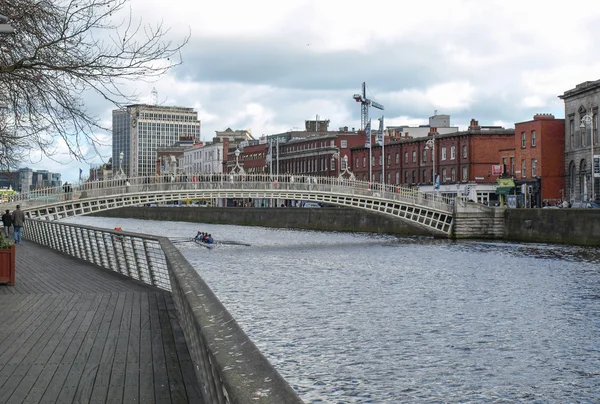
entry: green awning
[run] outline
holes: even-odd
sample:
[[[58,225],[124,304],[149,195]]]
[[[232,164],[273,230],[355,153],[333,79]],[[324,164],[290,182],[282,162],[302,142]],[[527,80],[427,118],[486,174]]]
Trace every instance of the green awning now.
[[[498,194],[502,194],[507,195],[511,193],[514,187],[497,187],[495,193]]]

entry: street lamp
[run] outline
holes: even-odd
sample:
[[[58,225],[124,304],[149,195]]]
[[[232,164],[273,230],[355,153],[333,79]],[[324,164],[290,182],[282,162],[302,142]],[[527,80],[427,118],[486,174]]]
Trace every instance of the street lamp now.
[[[595,200],[594,183],[595,182],[594,175],[594,149],[593,126],[593,112],[592,110],[591,115],[587,114],[582,117],[580,127],[581,129],[585,129],[588,124],[590,128],[590,134],[591,156],[591,170],[590,168],[591,176],[591,196],[589,200]]]
[[[241,175],[245,174],[244,168],[240,166],[239,163],[240,150],[236,148],[235,152],[234,153],[236,159],[236,163],[233,169],[232,170],[233,173],[237,174],[241,174]]]
[[[118,180],[127,178],[123,170],[123,167],[124,153],[122,150],[119,154],[119,163],[118,170],[117,174],[113,176],[113,178]]]
[[[338,160],[338,175],[341,175],[342,173],[342,157],[341,157],[339,149],[337,151],[333,153],[332,158],[331,157],[332,163],[334,160]]]
[[[432,177],[433,190],[437,189],[436,188],[436,177],[435,162],[436,158],[435,153],[435,136],[436,132],[433,132],[433,136],[432,139],[427,140],[425,148],[425,150],[427,150],[432,149],[432,154],[431,152],[433,166]]]

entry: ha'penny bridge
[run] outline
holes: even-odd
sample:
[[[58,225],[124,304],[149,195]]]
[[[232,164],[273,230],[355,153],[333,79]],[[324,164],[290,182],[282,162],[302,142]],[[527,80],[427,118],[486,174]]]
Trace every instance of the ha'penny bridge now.
[[[250,403],[281,404],[302,402],[295,391],[258,350],[195,270],[167,238],[63,223],[60,219],[126,207],[190,199],[215,199],[242,198],[313,201],[377,213],[421,227],[437,237],[450,237],[457,213],[457,204],[438,195],[423,193],[404,187],[373,185],[360,181],[296,176],[201,175],[190,177],[148,177],[85,183],[67,188],[50,188],[18,195],[1,206],[10,211],[20,204],[27,217],[23,233],[24,243],[13,247],[16,252],[16,283],[0,287],[0,403],[85,402],[112,403],[152,402],[157,403]]]
[[[191,199],[239,199],[243,198],[311,201],[353,208],[386,215],[392,220],[401,220],[429,231],[435,236],[448,237],[452,231],[453,217],[453,201],[433,193],[420,192],[408,187],[376,184],[360,181],[327,177],[242,175],[234,174],[217,175],[142,177],[125,180],[114,180],[90,182],[79,185],[72,185],[68,193],[61,187],[43,189],[18,195],[5,205],[12,210],[18,202],[28,218],[35,219],[54,220],[124,207]]]

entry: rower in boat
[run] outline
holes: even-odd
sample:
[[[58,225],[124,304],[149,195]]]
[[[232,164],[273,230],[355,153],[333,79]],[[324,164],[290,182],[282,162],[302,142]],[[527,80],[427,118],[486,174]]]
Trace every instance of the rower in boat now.
[[[203,232],[198,232],[194,240],[198,242],[202,242],[206,244],[213,244],[214,241],[211,235],[212,234],[210,234]]]

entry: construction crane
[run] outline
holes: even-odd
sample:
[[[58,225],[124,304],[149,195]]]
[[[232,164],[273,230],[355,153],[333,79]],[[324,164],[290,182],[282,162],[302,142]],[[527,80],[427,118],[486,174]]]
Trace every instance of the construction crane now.
[[[362,84],[362,94],[354,94],[353,98],[354,98],[356,102],[361,102],[361,130],[364,130],[369,120],[369,115],[368,110],[369,106],[382,110],[384,110],[384,106],[372,100],[371,100],[366,97],[366,84],[364,81]]]

